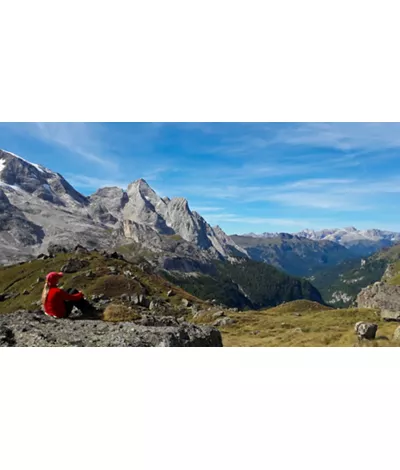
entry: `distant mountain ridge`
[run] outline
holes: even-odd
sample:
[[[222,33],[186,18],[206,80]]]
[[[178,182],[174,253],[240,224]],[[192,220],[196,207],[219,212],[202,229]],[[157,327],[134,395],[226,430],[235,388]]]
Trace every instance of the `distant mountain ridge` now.
[[[300,232],[292,234],[276,233],[270,233],[266,232],[261,234],[250,233],[243,236],[261,239],[267,239],[281,237],[289,235],[315,241],[330,241],[342,245],[351,251],[353,256],[368,256],[384,248],[386,248],[400,242],[400,233],[375,229],[359,230],[354,227],[347,227],[342,229],[332,229],[314,230],[306,229]]]
[[[343,261],[353,257],[352,253],[345,247],[337,243],[326,240],[313,240],[285,233],[267,237],[258,237],[231,235],[232,240],[246,250],[252,260],[264,262],[295,276],[310,277],[315,272],[328,267],[333,266]]]

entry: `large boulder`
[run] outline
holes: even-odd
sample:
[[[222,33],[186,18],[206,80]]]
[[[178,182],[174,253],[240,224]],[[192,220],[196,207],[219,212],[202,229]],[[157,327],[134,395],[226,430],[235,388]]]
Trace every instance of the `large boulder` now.
[[[355,326],[355,332],[359,339],[360,340],[366,339],[367,340],[373,340],[376,338],[376,334],[378,329],[378,325],[371,323],[362,322],[358,322]]]
[[[90,264],[87,260],[80,260],[75,258],[71,258],[63,267],[62,265],[61,271],[64,273],[75,273],[85,268]]]
[[[31,346],[46,347],[58,347],[66,346],[85,347],[222,347],[222,340],[220,332],[213,327],[196,325],[187,323],[176,324],[170,319],[164,322],[150,321],[142,323],[156,325],[152,326],[139,325],[133,322],[119,322],[113,323],[100,320],[54,319],[41,313],[30,313],[22,311],[11,314],[0,315],[0,346],[33,347]]]

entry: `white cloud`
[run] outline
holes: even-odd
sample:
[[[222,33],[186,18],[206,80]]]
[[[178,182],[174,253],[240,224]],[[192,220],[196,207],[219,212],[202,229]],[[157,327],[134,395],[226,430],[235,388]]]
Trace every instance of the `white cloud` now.
[[[296,125],[286,126],[278,130],[274,139],[274,143],[280,143],[292,145],[305,145],[315,147],[324,147],[336,149],[344,151],[351,151],[359,149],[368,151],[400,147],[400,123],[301,123]]]

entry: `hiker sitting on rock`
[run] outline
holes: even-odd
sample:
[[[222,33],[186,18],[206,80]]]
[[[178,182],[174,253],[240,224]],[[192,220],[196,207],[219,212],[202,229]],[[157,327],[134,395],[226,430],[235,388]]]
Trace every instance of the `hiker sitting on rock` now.
[[[58,288],[58,283],[63,276],[62,272],[52,272],[47,275],[42,295],[42,304],[44,313],[49,316],[56,318],[65,318],[69,317],[74,306],[80,310],[84,314],[92,312],[92,306],[84,298],[84,294],[74,289],[70,289],[67,291]]]

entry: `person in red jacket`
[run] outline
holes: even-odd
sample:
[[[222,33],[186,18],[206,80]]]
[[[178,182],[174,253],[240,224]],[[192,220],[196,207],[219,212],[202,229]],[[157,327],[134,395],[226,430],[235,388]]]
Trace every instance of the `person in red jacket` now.
[[[45,284],[42,295],[42,304],[44,313],[49,316],[56,318],[65,318],[69,317],[74,306],[78,308],[83,313],[85,313],[90,305],[84,298],[83,293],[73,290],[65,291],[59,288],[58,284],[63,275],[61,272],[52,272],[47,275]]]

